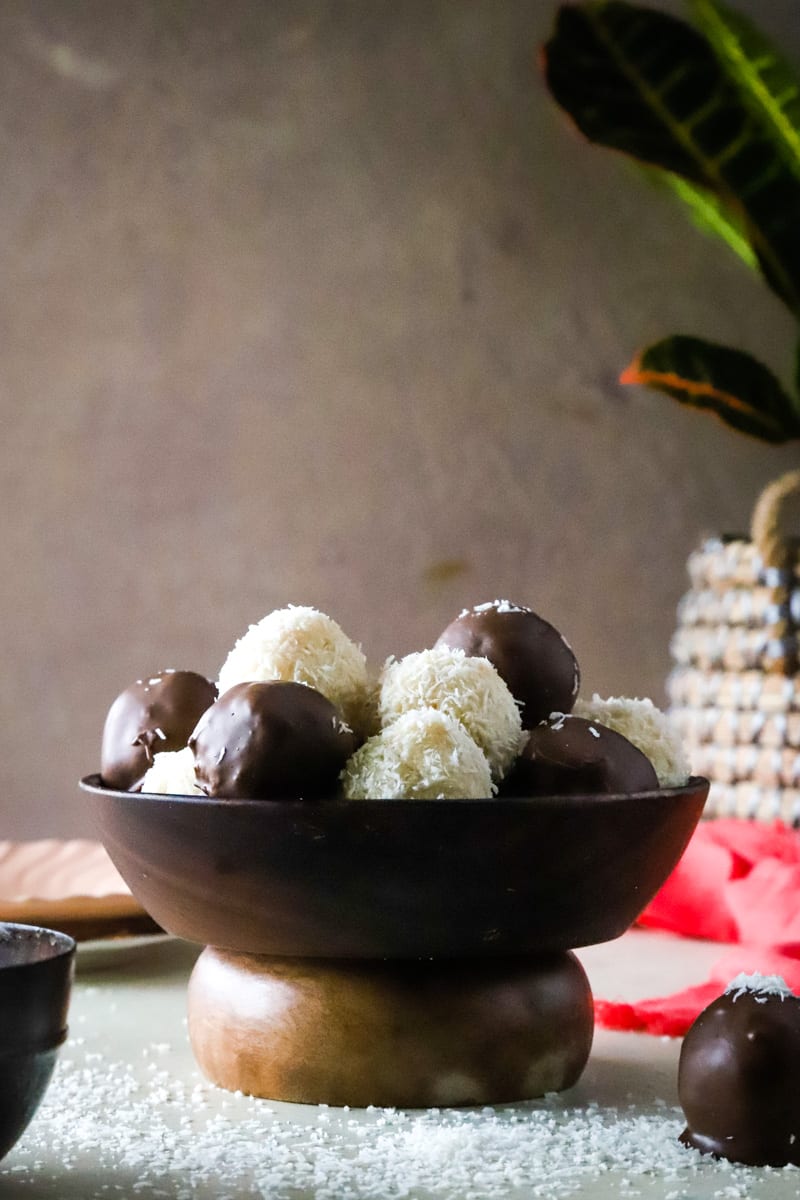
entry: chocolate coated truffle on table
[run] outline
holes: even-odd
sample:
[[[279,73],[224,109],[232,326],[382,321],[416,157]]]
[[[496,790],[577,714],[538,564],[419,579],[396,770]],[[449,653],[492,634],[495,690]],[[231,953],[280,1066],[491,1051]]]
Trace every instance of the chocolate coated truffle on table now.
[[[646,756],[623,736],[595,722],[564,714],[553,714],[551,718],[532,730],[520,755],[501,789],[503,795],[543,796],[548,795],[620,794],[655,790],[659,786],[655,770]]]
[[[106,786],[123,790],[140,790],[144,776],[153,763],[156,754],[163,751],[178,751],[186,746],[189,736],[203,712],[216,701],[217,693],[215,685],[203,676],[193,671],[167,670],[137,681],[118,696],[109,710],[104,727],[101,752],[101,778]]]
[[[227,690],[203,716],[188,741],[195,758],[195,773],[198,784],[208,796],[226,798],[282,799],[311,798],[336,794],[339,773],[356,746],[356,738],[333,704],[311,686],[287,681],[241,683]]]
[[[679,1139],[686,1145],[731,1161],[752,1166],[800,1165],[800,1000],[779,976],[738,975],[721,995],[699,1015],[684,1039],[679,1062],[678,1093],[688,1124]]]
[[[441,634],[435,645],[461,649],[468,655],[488,658],[522,708],[521,715],[523,728],[531,728],[554,712],[571,712],[580,684],[580,671],[572,649],[558,630],[531,610],[503,600],[497,600],[463,611]]]

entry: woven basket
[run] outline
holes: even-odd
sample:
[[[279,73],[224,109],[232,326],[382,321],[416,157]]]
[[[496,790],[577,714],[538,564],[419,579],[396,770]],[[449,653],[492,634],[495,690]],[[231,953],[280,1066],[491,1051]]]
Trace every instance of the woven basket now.
[[[667,684],[671,712],[686,741],[693,771],[712,780],[705,817],[733,816],[800,824],[800,538],[787,534],[788,509],[800,496],[800,471],[792,471],[767,486],[756,504],[749,535],[709,538],[689,557],[688,568],[691,586],[679,604],[677,629],[670,646],[674,665]]]

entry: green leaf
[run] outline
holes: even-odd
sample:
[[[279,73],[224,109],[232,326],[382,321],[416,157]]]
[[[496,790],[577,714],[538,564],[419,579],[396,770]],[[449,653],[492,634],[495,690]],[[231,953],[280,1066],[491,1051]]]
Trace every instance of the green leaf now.
[[[696,22],[709,42],[724,70],[737,86],[744,101],[773,139],[787,166],[800,176],[800,76],[793,66],[781,56],[769,40],[747,19],[718,0],[690,0],[691,9]]]
[[[741,220],[766,280],[789,307],[800,317],[800,239],[796,214],[800,213],[800,179],[786,164],[773,139],[743,101],[736,85],[728,78],[708,41],[688,24],[663,13],[616,0],[593,0],[580,6],[560,8],[555,33],[544,52],[545,77],[552,94],[587,138],[672,172],[713,193],[734,221]]]
[[[758,270],[758,260],[749,242],[744,225],[722,204],[715,194],[690,182],[677,174],[649,167],[641,167],[653,184],[669,191],[678,198],[687,210],[693,224],[702,232],[716,237],[724,242],[748,267]]]
[[[770,370],[747,353],[687,336],[676,336],[664,340],[643,351],[619,378],[623,384],[639,384],[657,389],[686,405],[711,411],[735,429],[765,441],[776,444],[800,437],[800,423],[793,401]]]

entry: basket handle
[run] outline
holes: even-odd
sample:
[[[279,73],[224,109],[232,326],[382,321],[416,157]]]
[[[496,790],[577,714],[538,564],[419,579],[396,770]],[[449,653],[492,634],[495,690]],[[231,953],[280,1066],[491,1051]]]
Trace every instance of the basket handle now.
[[[763,490],[754,508],[751,523],[751,538],[758,550],[764,566],[785,570],[790,564],[790,548],[783,526],[786,509],[789,501],[800,495],[800,470],[793,470],[773,481]]]

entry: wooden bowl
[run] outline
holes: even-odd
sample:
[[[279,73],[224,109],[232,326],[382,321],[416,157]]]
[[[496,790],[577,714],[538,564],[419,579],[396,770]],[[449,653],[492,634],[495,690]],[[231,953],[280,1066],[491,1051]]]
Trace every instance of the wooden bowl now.
[[[708,781],[693,777],[686,786],[638,794],[482,800],[402,801],[223,800],[120,792],[103,787],[97,774],[80,782],[91,798],[100,836],[131,891],[162,929],[192,941],[247,954],[292,957],[373,959],[495,957],[560,951],[613,939],[629,928],[677,863],[702,813]]]
[[[52,1075],[59,1049],[67,1035],[66,1020],[74,966],[75,941],[67,935],[49,929],[12,923],[0,923],[0,1159],[5,1156],[25,1130],[37,1109]]]

